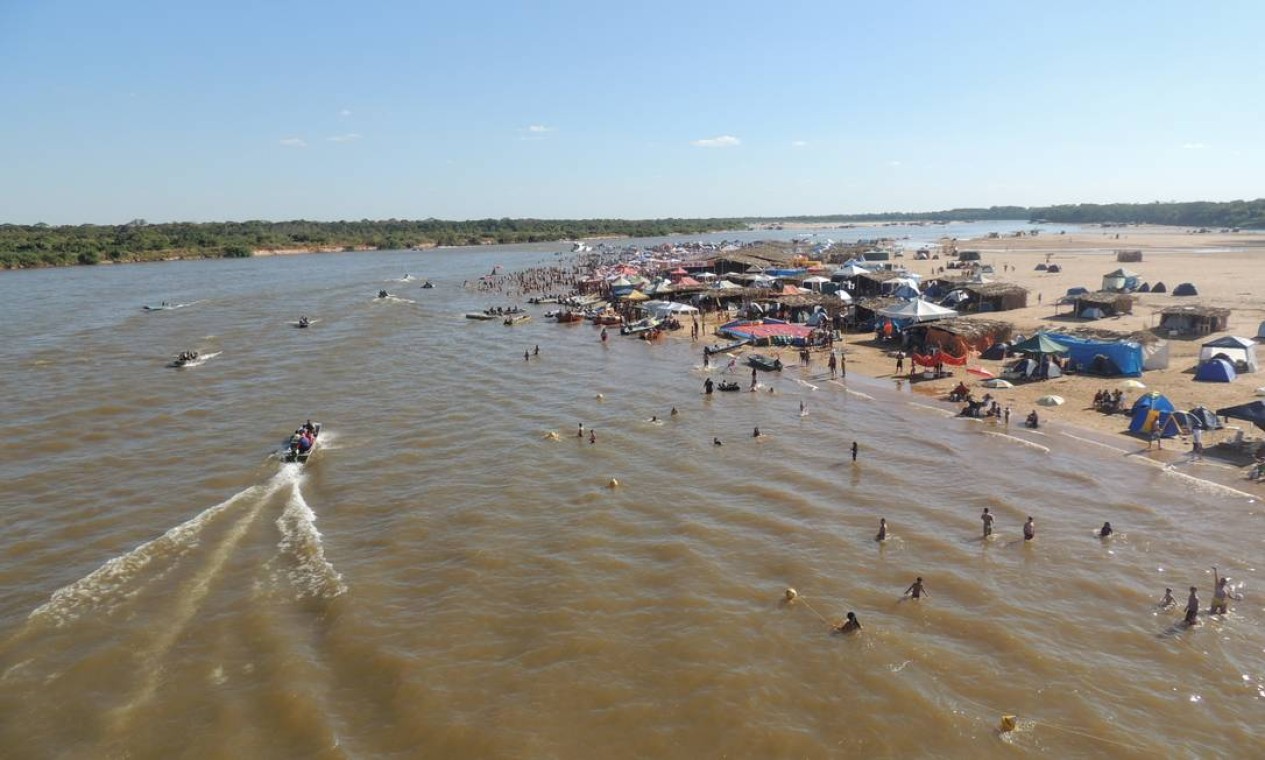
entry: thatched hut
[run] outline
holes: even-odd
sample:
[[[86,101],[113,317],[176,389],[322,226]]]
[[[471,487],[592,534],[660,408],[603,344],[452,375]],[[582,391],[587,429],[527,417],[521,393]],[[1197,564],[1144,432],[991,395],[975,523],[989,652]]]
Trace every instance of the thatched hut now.
[[[1103,291],[1099,291],[1074,297],[1074,310],[1076,314],[1082,314],[1088,309],[1095,308],[1100,309],[1105,316],[1117,316],[1125,314],[1131,314],[1134,300],[1131,294]]]
[[[960,310],[964,310],[978,312],[992,312],[1018,309],[1027,307],[1028,290],[1018,285],[1009,283],[966,284],[962,289],[968,296],[966,304],[955,306]]]
[[[1198,305],[1175,305],[1164,308],[1160,313],[1159,329],[1172,335],[1183,334],[1199,336],[1227,330],[1231,310],[1227,308]]]
[[[909,328],[916,340],[928,347],[937,346],[950,355],[962,356],[972,351],[982,352],[995,343],[1008,341],[1013,333],[1013,325],[1006,321],[975,318],[953,318],[914,325]]]
[[[883,283],[901,275],[890,270],[880,270],[857,275],[853,280],[852,296],[860,298],[879,295],[884,292]]]

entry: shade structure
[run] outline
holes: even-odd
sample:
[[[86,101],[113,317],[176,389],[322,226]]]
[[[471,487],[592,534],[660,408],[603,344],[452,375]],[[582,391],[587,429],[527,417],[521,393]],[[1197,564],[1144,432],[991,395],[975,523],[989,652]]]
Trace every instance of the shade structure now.
[[[1044,333],[1038,332],[1037,334],[1019,343],[1014,344],[1009,348],[1014,353],[1044,354],[1062,354],[1068,352],[1068,348],[1062,344],[1049,337]]]
[[[1147,386],[1143,383],[1134,379],[1128,379],[1119,384],[1121,388],[1136,389],[1145,389]]]
[[[884,317],[903,322],[925,322],[957,316],[958,312],[919,299],[915,299],[899,306],[879,309],[877,313]]]
[[[1251,422],[1265,431],[1265,402],[1257,400],[1244,404],[1219,409],[1215,412],[1218,416],[1235,419],[1239,419]]]
[[[1053,395],[1041,396],[1036,401],[1037,404],[1043,406],[1060,406],[1066,402],[1061,396]]]
[[[1013,388],[1013,384],[1006,380],[998,378],[992,378],[982,382],[985,387],[1002,389]]]

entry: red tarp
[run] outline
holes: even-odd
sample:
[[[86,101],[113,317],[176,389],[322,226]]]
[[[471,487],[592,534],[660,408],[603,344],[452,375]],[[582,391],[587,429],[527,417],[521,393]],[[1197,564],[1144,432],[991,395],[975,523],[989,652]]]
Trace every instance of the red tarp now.
[[[915,353],[911,354],[914,363],[919,366],[930,367],[934,367],[938,364],[942,364],[956,366],[965,366],[967,360],[966,356],[956,357],[943,352],[937,355],[926,355]]]

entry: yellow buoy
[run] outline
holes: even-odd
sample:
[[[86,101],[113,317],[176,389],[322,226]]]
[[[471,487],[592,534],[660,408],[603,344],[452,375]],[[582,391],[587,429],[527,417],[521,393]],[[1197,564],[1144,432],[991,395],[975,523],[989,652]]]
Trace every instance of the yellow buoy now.
[[[1010,715],[1002,715],[1000,722],[999,731],[1005,733],[1010,732],[1015,730],[1017,722],[1016,716]]]
[[[560,436],[556,431],[549,431],[545,436],[546,439],[551,440],[559,440]]]
[[[794,588],[788,587],[785,592],[785,600],[789,602],[794,600],[798,595],[797,591]]]
[[[621,485],[618,480],[614,478],[611,478],[608,484],[608,488],[613,489],[617,488]]]
[[[604,399],[604,395],[600,392],[596,394],[595,398],[600,401]]]

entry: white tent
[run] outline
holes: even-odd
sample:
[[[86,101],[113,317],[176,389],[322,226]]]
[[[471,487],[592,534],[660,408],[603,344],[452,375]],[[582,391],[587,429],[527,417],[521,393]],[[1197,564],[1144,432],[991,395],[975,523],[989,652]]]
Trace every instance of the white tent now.
[[[666,317],[672,315],[697,313],[698,309],[690,305],[667,301],[648,301],[641,304],[641,308],[658,317]]]
[[[1200,352],[1200,364],[1218,355],[1225,355],[1235,366],[1236,370],[1243,372],[1254,372],[1258,370],[1256,354],[1256,345],[1253,340],[1241,337],[1228,336],[1202,344]]]
[[[862,274],[868,274],[869,270],[859,266],[853,263],[849,263],[835,272],[833,276],[846,279],[855,277]]]
[[[878,310],[879,315],[896,320],[916,322],[932,321],[957,316],[958,312],[952,309],[945,308],[920,299],[914,299],[903,304]]]
[[[842,301],[846,303],[850,303],[854,300],[851,294],[844,290],[841,289],[836,291],[835,295]]]

